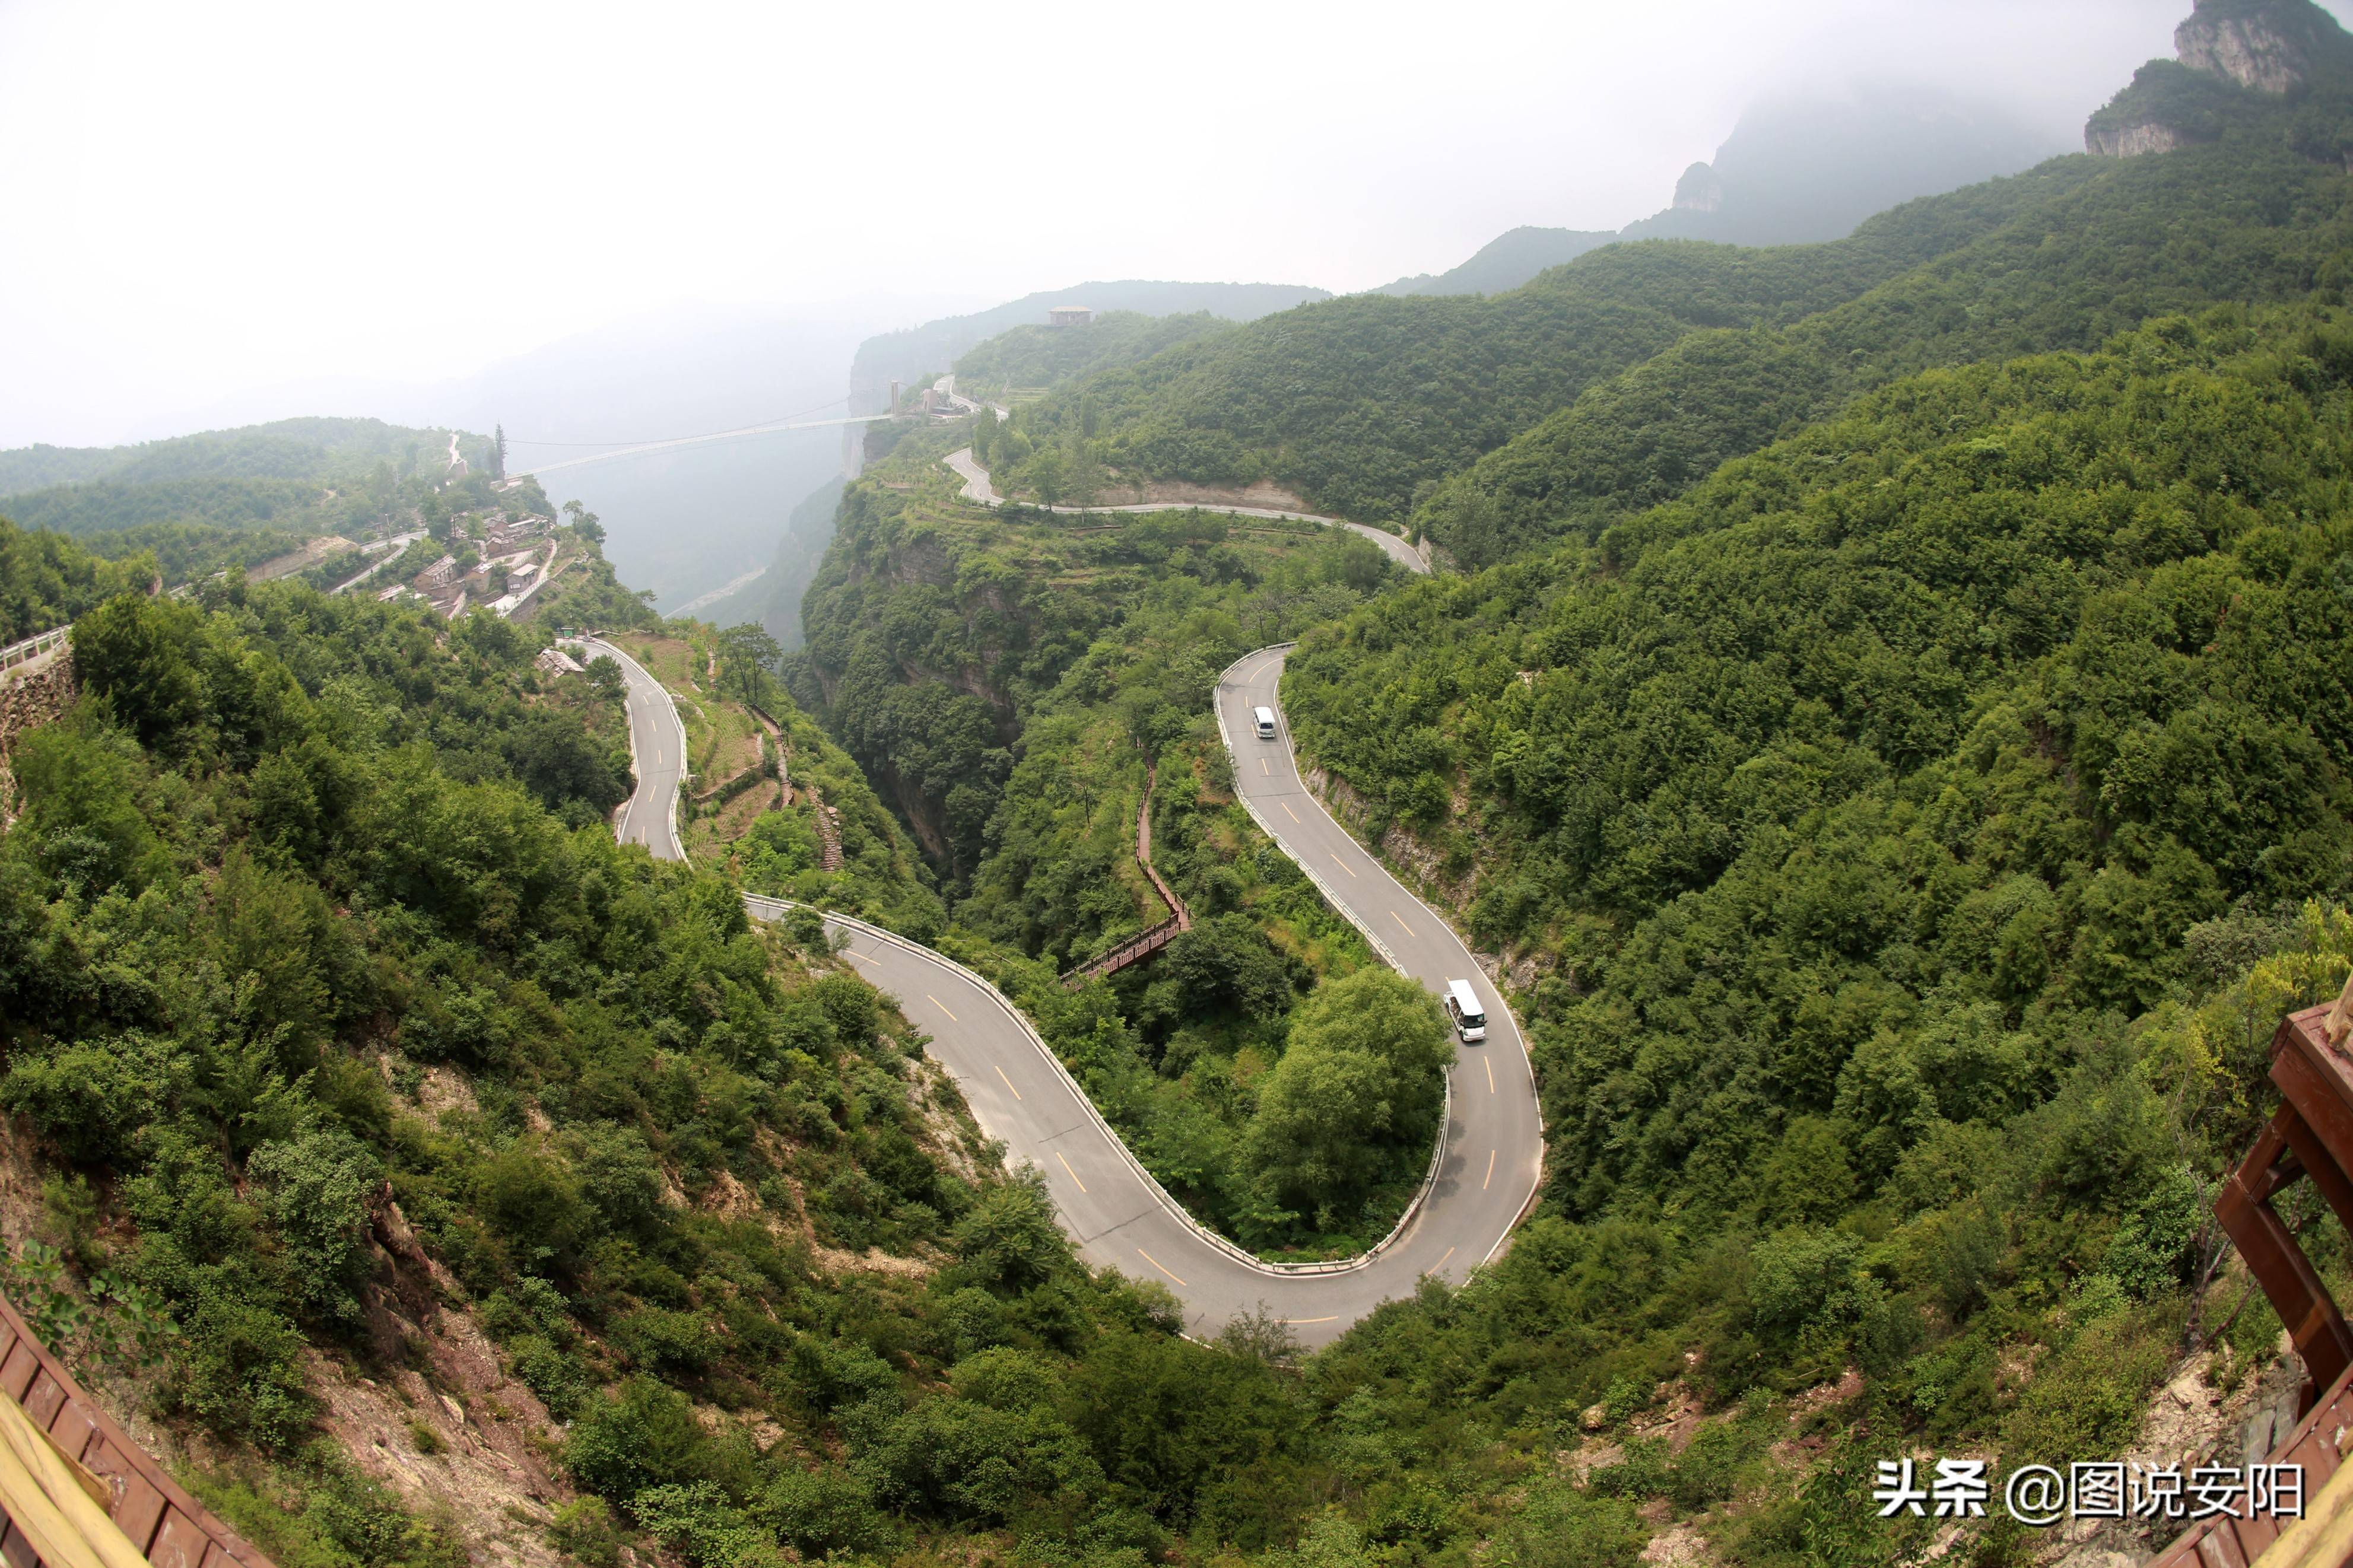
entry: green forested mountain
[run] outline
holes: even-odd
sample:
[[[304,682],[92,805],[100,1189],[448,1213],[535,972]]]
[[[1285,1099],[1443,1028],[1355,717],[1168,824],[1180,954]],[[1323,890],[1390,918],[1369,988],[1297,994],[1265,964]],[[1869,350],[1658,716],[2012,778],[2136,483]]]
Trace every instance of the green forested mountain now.
[[[1037,324],[1018,325],[966,352],[954,362],[959,390],[971,396],[997,395],[1017,391],[1039,391],[1103,369],[1136,363],[1170,347],[1215,336],[1235,324],[1207,311],[1155,317],[1126,310],[1103,312],[1084,325],[1062,327]]]
[[[1307,307],[1077,384],[1027,414],[1032,446],[1082,446],[1107,470],[1214,482],[1271,478],[1346,516],[1412,518],[1472,565],[1672,494],[1727,459],[1892,376],[1923,367],[2094,344],[2148,315],[2222,299],[2293,299],[2333,286],[2347,238],[2334,165],[2314,161],[2334,121],[2326,84],[2288,103],[2176,66],[2209,106],[2194,141],[2163,158],[2054,160],[2028,174],[1905,205],[1832,245],[1722,253],[1624,245],[1591,253],[1515,292],[1492,299],[1391,301],[1361,296]],[[1082,434],[1082,407],[1092,409],[1097,435]]]
[[[224,531],[274,529],[283,532],[307,525],[314,516],[323,516],[335,498],[319,481],[271,478],[194,478],[144,482],[103,479],[24,493],[7,500],[8,510],[26,525],[83,538],[156,527],[188,526]]]
[[[491,508],[490,443],[464,435],[456,439],[470,469],[451,490],[450,432],[408,429],[371,419],[300,419],[113,448],[32,447],[0,453],[0,488],[6,515],[26,529],[72,536],[96,554],[117,559],[146,552],[171,584],[229,567],[251,567],[330,532],[363,539],[394,528],[424,526],[458,510]],[[546,506],[518,496],[504,504]]]
[[[1656,354],[1693,330],[1798,321],[1990,233],[2094,174],[2080,160],[1920,203],[1874,219],[1835,245],[1755,251],[1674,241],[1617,246],[1593,252],[1520,289],[1493,298],[1354,296],[1302,307],[1082,381],[1024,410],[1018,424],[1032,447],[1140,477],[1233,484],[1267,477],[1294,489],[1316,506],[1364,520],[1402,519],[1430,488],[1602,380]],[[1000,491],[1023,486],[1026,470],[1016,465],[998,481]]]
[[[2193,1292],[2201,1188],[2261,1117],[2263,1045],[2277,1014],[2333,989],[2353,952],[2341,730],[2353,660],[2342,617],[2353,321],[2316,305],[2156,320],[2092,356],[2052,355],[1913,374],[1584,542],[1477,576],[1395,586],[1303,642],[1285,695],[1304,749],[1370,805],[1366,832],[1419,837],[1416,863],[1466,878],[1469,931],[1524,977],[1554,1152],[1542,1216],[1478,1286],[1386,1311],[1307,1365],[1302,1453],[1358,1471],[1365,1495],[1300,1531],[1323,1561],[1444,1560],[1481,1541],[1521,1562],[1632,1563],[1662,1507],[1736,1563],[1888,1562],[1919,1542],[1839,1531],[1886,1431],[1927,1447],[2058,1458],[2121,1451],[2188,1339],[2222,1333],[2243,1364],[2277,1335],[2263,1308]],[[1063,1000],[1043,976],[1070,931],[1151,918],[1118,883],[1141,730],[1166,783],[1188,740],[1154,717],[1187,679],[1186,638],[1218,635],[1139,605],[1031,708],[960,924],[1049,962],[993,961],[1155,1169],[1246,1174],[1247,1123],[1219,1122],[1218,1085],[1299,1002],[1257,879],[1183,825],[1215,791],[1210,770],[1164,818],[1188,897],[1240,896],[1249,936]],[[1853,1365],[1865,1391],[1813,1430],[1820,1457],[1789,1469],[1790,1396]],[[1662,1388],[1715,1412],[1678,1452],[1642,1413]],[[986,647],[941,610],[922,620],[866,600],[862,616]],[[1585,1479],[1532,1458],[1575,1446],[1599,1422]],[[1172,1182],[1216,1216],[1219,1176]],[[1201,591],[1166,574],[1173,605]]]
[[[1756,252],[1677,241],[1612,247],[1503,298],[1332,300],[1180,344],[1024,405],[997,463],[1291,483],[1323,503],[1420,520],[1469,571],[1409,581],[1362,540],[1278,520],[973,508],[937,461],[969,428],[904,421],[842,497],[781,718],[874,853],[825,874],[802,816],[773,812],[691,867],[616,848],[605,815],[628,785],[615,672],[543,676],[534,631],[220,578],[174,598],[57,533],[0,529],[0,613],[75,622],[81,705],[14,744],[18,817],[0,837],[0,1097],[39,1176],[41,1249],[7,1260],[9,1289],[185,1446],[192,1485],[288,1565],[441,1568],[463,1556],[449,1516],[399,1510],[321,1419],[432,1363],[388,1314],[427,1301],[488,1333],[522,1426],[564,1506],[510,1538],[604,1568],[632,1553],[701,1568],[805,1562],[1377,1568],[2026,1564],[2054,1544],[2008,1521],[1877,1521],[1873,1461],[1921,1452],[2066,1465],[2136,1452],[2150,1409],[2234,1463],[2242,1411],[2279,1384],[2278,1321],[2205,1224],[2218,1176],[2269,1110],[2264,1045],[2280,1013],[2333,993],[2353,955],[2353,359],[2334,25],[2293,0],[2208,0],[2181,47],[2094,122],[2147,153],[2074,160],[1883,215],[1841,244]],[[1426,1070],[1346,1125],[1298,1087],[1339,1053],[1426,1055],[1434,1018],[1234,807],[1207,693],[1235,654],[1294,636],[1285,707],[1332,802],[1489,955],[1534,1044],[1549,1149],[1542,1197],[1506,1252],[1458,1289],[1430,1280],[1310,1357],[1265,1313],[1195,1343],[1160,1288],[1080,1268],[1039,1183],[1004,1171],[912,1026],[836,958],[814,917],[752,928],[742,886],[850,900],[997,978],[1150,1167],[1208,1223],[1270,1251],[1351,1251],[1381,1226],[1431,1132]],[[1197,918],[1183,939],[1108,982],[1059,977],[1166,912],[1131,851],[1148,780],[1155,865]],[[2202,40],[2224,21],[2274,29],[2292,80],[2248,86]],[[736,643],[672,626],[686,681],[746,679]],[[2353,1243],[2317,1216],[2302,1234],[2330,1288],[2353,1289]],[[610,572],[587,572],[547,616],[627,604]],[[990,349],[1001,367],[1092,351],[1026,336]],[[434,1405],[382,1426],[432,1458]]]
[[[1463,263],[1440,274],[1421,274],[1395,280],[1373,291],[1389,295],[1491,294],[1519,288],[1541,273],[1619,239],[1617,231],[1583,231],[1525,226],[1510,230],[1485,245]]]
[[[1662,500],[1793,426],[1820,416],[1862,388],[1925,366],[1999,359],[2049,347],[2088,348],[2147,315],[2226,300],[2284,300],[2342,288],[2342,257],[2352,237],[2344,212],[2341,175],[2299,156],[2285,143],[2274,113],[2254,113],[2224,142],[2156,157],[2062,164],[2095,173],[1980,239],[1817,317],[1786,328],[1697,334],[1584,396],[1438,488],[1416,520],[1473,565],[1493,561],[1555,533],[1592,533],[1623,512]]]
[[[1229,321],[1248,321],[1307,301],[1330,298],[1327,289],[1298,285],[1214,283],[1129,279],[1087,281],[1062,289],[1039,292],[964,316],[946,318],[869,339],[860,345],[850,372],[851,396],[856,406],[881,409],[888,382],[894,379],[911,384],[919,377],[939,374],[976,345],[1017,327],[1044,323],[1050,307],[1077,303],[1102,311],[1131,311],[1155,317],[1205,312]]]
[[[2334,308],[2232,310],[2155,321],[2089,357],[2051,355],[1913,377],[1725,469],[1680,500],[1530,563],[1389,595],[1303,643],[1285,689],[1303,747],[1372,802],[1473,877],[1469,929],[1538,976],[1525,992],[1548,1115],[1551,1213],[1730,1270],[1704,1305],[1643,1308],[1655,1323],[1685,1313],[1725,1386],[1794,1365],[1786,1348],[1847,1338],[1896,1416],[1942,1441],[1974,1432],[2027,1445],[2122,1441],[2130,1425],[2070,1430],[2032,1394],[2006,1415],[1983,1371],[2029,1301],[2099,1288],[2152,1334],[2179,1321],[2186,1229],[2152,1251],[2173,1170],[2208,1179],[2261,1116],[2264,1046],[2281,1002],[2316,989],[2309,968],[2273,981],[2263,1004],[2204,1003],[2264,954],[2341,950],[2352,838],[2342,769],[2353,646],[2345,615],[2353,321]],[[1876,1302],[1937,1300],[1949,1327],[1874,1342]],[[1824,1282],[1774,1297],[1773,1270],[1796,1268]]]
[[[0,451],[0,497],[102,479],[135,485],[194,479],[318,479],[367,473],[379,461],[392,461],[404,473],[448,450],[451,431],[413,429],[361,418],[301,418],[102,449],[41,446]],[[467,436],[460,438],[459,452],[477,467],[483,465],[486,444],[482,437]]]

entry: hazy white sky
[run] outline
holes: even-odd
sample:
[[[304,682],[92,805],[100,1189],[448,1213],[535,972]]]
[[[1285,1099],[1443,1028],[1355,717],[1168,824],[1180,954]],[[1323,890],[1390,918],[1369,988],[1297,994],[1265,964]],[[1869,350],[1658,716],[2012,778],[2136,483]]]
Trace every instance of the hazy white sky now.
[[[0,0],[0,445],[105,442],[238,390],[330,375],[438,379],[617,318],[695,300],[808,306],[860,295],[1012,295],[1096,277],[1299,281],[1345,290],[1451,265],[1515,224],[1612,228],[1661,207],[1685,164],[1710,156],[1745,101],[1796,83],[1827,86],[1862,72],[1998,89],[2060,125],[2073,125],[2168,40],[2189,0],[1455,0],[1444,5],[910,3],[819,8],[794,5],[162,4]]]

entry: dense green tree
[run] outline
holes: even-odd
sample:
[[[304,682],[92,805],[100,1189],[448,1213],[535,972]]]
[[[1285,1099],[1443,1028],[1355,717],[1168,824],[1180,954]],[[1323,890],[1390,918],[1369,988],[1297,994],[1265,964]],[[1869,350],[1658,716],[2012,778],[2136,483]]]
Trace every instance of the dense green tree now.
[[[719,689],[754,707],[772,706],[776,668],[783,653],[776,639],[757,624],[746,624],[726,628],[718,635]]]
[[[1322,988],[1295,1009],[1285,1050],[1260,1094],[1258,1112],[1249,1130],[1244,1159],[1276,1203],[1315,1213],[1328,1229],[1331,1216],[1361,1201],[1378,1179],[1394,1174],[1398,1158],[1427,1148],[1443,1107],[1443,1073],[1453,1058],[1453,1042],[1435,1000],[1416,982],[1383,969],[1368,968]]]

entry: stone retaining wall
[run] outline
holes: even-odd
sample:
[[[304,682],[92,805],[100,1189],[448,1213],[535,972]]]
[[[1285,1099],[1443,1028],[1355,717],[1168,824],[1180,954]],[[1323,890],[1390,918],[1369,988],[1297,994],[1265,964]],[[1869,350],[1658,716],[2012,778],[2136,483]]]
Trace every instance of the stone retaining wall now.
[[[27,730],[62,718],[78,696],[78,677],[69,644],[43,658],[0,675],[0,832],[13,824],[17,792],[7,761],[19,736]]]

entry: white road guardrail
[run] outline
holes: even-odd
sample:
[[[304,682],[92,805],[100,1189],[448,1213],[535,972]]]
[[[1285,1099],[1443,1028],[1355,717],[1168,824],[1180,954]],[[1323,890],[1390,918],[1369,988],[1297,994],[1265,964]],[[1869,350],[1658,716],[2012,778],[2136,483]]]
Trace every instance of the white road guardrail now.
[[[64,643],[69,638],[73,625],[69,623],[0,648],[0,672],[34,661]]]

